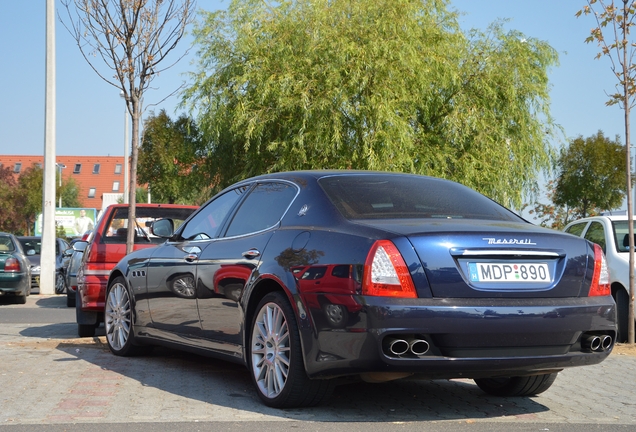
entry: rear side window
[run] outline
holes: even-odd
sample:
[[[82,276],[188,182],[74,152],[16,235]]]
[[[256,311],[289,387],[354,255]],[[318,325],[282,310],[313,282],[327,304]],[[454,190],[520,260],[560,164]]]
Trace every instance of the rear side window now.
[[[268,183],[258,184],[250,193],[240,207],[230,224],[225,236],[227,237],[251,233],[261,231],[274,226],[279,222],[290,205],[297,193],[296,187],[286,183],[273,183]]]
[[[604,225],[597,221],[591,223],[585,235],[585,238],[590,241],[599,245],[602,249],[605,254],[606,248],[605,231],[603,226]]]
[[[618,252],[629,252],[629,228],[628,221],[614,221],[613,224],[614,236]],[[634,223],[634,230],[636,233],[636,220]]]
[[[357,174],[352,175],[339,175],[321,178],[319,183],[338,210],[348,219],[398,219],[419,218],[456,219],[474,219],[512,221],[523,221],[523,219],[504,207],[473,190],[457,183],[430,177],[405,175]]]
[[[588,222],[584,222],[584,223],[575,224],[567,228],[565,231],[566,232],[574,235],[580,237],[587,223]]]

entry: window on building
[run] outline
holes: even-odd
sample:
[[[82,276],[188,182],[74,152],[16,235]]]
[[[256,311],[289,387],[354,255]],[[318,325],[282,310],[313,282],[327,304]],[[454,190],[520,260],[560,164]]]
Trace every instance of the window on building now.
[[[82,164],[78,164],[80,163],[76,164],[75,164],[73,173],[75,174],[79,174],[81,171]]]
[[[90,188],[88,193],[88,197],[90,198],[94,198],[96,193],[96,188],[92,187],[94,188]]]
[[[20,173],[22,165],[21,163],[15,163],[13,172],[16,173]]]
[[[115,167],[115,172],[113,173],[117,174],[121,174],[122,170],[122,164],[116,164]]]
[[[100,164],[94,164],[93,170],[93,174],[99,174],[100,170]]]
[[[120,182],[118,181],[114,181],[113,184],[113,189],[111,189],[115,192],[118,192],[120,187]]]

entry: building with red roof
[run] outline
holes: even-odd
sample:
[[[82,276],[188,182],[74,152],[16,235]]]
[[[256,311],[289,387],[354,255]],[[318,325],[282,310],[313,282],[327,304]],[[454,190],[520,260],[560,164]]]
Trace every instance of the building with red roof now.
[[[110,204],[118,198],[117,194],[123,197],[124,187],[124,156],[56,156],[56,162],[61,168],[63,182],[72,178],[79,187],[79,200],[83,207],[101,209]],[[23,170],[34,165],[42,167],[44,157],[28,155],[0,155],[0,166],[9,167],[17,178]]]

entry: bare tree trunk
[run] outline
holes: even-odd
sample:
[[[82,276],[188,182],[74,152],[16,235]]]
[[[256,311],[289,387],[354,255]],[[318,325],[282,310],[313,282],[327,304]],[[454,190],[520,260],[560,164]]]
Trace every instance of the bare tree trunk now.
[[[137,173],[137,167],[139,140],[139,127],[141,115],[141,101],[136,95],[132,95],[132,142],[129,186],[129,194],[128,233],[126,248],[127,255],[133,251],[135,233],[137,228],[136,223],[136,195]]]
[[[70,26],[64,24],[76,41],[81,53],[94,71],[105,81],[122,91],[132,118],[131,167],[129,182],[129,208],[126,253],[133,251],[136,228],[136,186],[140,123],[144,93],[149,87],[152,80],[171,65],[164,68],[160,65],[166,57],[177,45],[185,33],[186,27],[193,19],[195,0],[130,1],[110,0],[61,0],[68,14]],[[101,58],[106,63],[106,69],[97,68],[92,58]],[[75,10],[77,20],[73,19],[71,8]]]

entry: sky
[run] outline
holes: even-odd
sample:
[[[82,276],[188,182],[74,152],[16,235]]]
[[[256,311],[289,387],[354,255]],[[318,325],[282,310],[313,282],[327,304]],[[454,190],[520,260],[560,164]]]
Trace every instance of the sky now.
[[[452,0],[449,7],[463,13],[459,22],[464,30],[474,28],[484,30],[497,19],[506,19],[505,28],[517,30],[528,36],[548,42],[559,54],[560,65],[550,70],[551,113],[564,130],[564,139],[553,143],[557,147],[580,135],[587,138],[601,129],[607,137],[624,136],[624,113],[617,106],[607,107],[608,94],[615,91],[616,80],[611,71],[609,58],[595,59],[599,47],[583,42],[596,22],[591,16],[575,17],[575,13],[587,3],[583,0]],[[44,153],[46,0],[0,0],[0,84],[0,154],[21,155],[40,155]],[[60,21],[56,19],[56,154],[61,155],[102,156],[124,155],[124,104],[118,89],[103,81],[86,63],[74,41]],[[169,95],[187,80],[186,72],[194,70],[192,49],[189,55],[153,81],[153,89],[146,91],[144,117],[163,108],[173,118],[182,113],[178,108],[179,97]],[[230,0],[197,0],[197,7],[208,11],[227,8]],[[189,35],[178,46],[172,58],[176,60],[191,45],[192,39]],[[65,18],[61,0],[56,0],[56,11]]]

